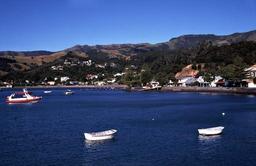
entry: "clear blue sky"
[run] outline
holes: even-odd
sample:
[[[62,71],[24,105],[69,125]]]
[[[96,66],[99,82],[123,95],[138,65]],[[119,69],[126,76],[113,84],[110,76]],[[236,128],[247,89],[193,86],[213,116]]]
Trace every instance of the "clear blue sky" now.
[[[212,33],[222,35],[231,33],[248,31],[256,29],[256,0],[0,0],[0,50],[44,50],[57,51],[78,44],[87,44],[91,45],[100,44],[125,43],[138,43],[145,42],[154,43],[166,41],[173,37],[185,34],[193,34]]]

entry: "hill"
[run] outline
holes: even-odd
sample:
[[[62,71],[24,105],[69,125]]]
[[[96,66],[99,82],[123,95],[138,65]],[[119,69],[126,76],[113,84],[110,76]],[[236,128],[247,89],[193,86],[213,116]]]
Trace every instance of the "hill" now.
[[[42,51],[19,52],[7,51],[0,52],[0,76],[1,80],[19,79],[28,78],[33,80],[33,76],[38,76],[37,81],[41,80],[46,76],[52,74],[52,72],[48,72],[50,67],[54,65],[56,66],[64,64],[65,60],[70,60],[74,62],[90,60],[94,62],[94,66],[90,70],[80,66],[75,69],[67,68],[65,71],[53,74],[54,76],[61,75],[68,75],[72,76],[77,75],[74,79],[80,77],[73,70],[79,70],[77,73],[82,74],[88,72],[94,73],[101,72],[107,74],[115,72],[122,71],[129,66],[134,65],[138,70],[146,66],[150,69],[150,72],[154,75],[161,73],[169,78],[174,78],[174,75],[186,65],[196,63],[205,63],[216,69],[224,64],[232,64],[234,59],[241,58],[242,63],[245,65],[249,65],[255,62],[254,58],[256,59],[255,53],[256,31],[249,31],[251,32],[239,33],[235,33],[230,35],[220,36],[208,34],[204,35],[185,35],[171,39],[167,42],[155,44],[141,43],[143,44],[123,44],[101,45],[90,46],[86,45],[79,45],[56,52]],[[106,64],[110,66],[114,63],[116,67],[110,67],[107,71],[103,71],[96,68],[95,64]],[[72,70],[73,72],[69,72],[68,70]],[[162,77],[161,74],[157,77]]]

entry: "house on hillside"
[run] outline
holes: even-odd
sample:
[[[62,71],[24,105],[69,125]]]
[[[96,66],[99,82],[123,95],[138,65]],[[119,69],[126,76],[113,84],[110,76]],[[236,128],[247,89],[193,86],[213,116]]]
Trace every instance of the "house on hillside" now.
[[[107,63],[103,63],[105,64],[95,64],[95,66],[96,68],[100,68],[105,69],[107,65]]]
[[[107,81],[108,84],[112,84],[116,82],[116,78],[112,78],[108,80]]]
[[[120,77],[124,75],[126,73],[118,73],[114,74],[114,77]]]
[[[88,61],[84,61],[81,63],[87,66],[91,66],[93,62],[91,61],[93,60],[86,60]]]
[[[86,77],[87,80],[91,80],[98,79],[98,75],[92,74],[87,74]]]

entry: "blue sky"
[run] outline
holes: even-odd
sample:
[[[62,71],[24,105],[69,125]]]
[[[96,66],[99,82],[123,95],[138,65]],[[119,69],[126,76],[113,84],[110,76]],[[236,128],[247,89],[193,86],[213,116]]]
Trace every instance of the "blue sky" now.
[[[141,43],[145,42],[154,43],[166,41],[173,37],[185,34],[207,34],[211,33],[220,35],[248,31],[256,29],[256,0],[0,0],[0,50],[46,50],[55,51],[70,47],[77,44],[86,44],[90,45],[101,44],[126,43]]]

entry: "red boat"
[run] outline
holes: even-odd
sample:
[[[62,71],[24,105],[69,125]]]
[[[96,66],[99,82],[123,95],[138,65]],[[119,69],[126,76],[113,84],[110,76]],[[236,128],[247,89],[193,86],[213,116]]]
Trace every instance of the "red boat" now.
[[[27,91],[26,89],[23,89],[23,92],[18,92],[14,93],[7,97],[6,101],[8,104],[29,103],[34,103],[39,101],[42,97],[34,96],[32,96],[32,93]]]

